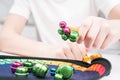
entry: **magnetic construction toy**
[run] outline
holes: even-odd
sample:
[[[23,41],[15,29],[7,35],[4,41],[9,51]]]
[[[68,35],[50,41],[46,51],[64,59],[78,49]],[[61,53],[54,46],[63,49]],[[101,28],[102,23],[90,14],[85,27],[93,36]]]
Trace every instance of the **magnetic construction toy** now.
[[[59,35],[60,34],[62,39],[65,41],[68,39],[72,42],[76,42],[79,38],[79,33],[78,32],[79,28],[77,27],[70,27],[66,25],[68,24],[64,21],[61,21],[59,24],[60,28],[58,30]]]

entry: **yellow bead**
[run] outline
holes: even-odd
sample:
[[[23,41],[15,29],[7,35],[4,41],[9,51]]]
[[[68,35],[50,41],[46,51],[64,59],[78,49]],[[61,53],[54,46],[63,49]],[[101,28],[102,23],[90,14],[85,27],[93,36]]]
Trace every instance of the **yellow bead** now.
[[[79,27],[70,27],[70,30],[73,30],[79,32]]]
[[[85,55],[83,58],[83,62],[87,62],[91,61],[91,58],[89,56]]]
[[[94,54],[90,56],[91,60],[98,58],[101,58],[102,56],[102,55],[98,53],[94,53]]]

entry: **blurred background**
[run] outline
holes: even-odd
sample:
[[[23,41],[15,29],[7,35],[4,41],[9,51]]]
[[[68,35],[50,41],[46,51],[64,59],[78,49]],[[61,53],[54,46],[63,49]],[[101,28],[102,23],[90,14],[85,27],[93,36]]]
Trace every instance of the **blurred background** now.
[[[12,5],[14,0],[0,0],[0,30],[5,20]],[[37,36],[36,29],[34,22],[32,18],[32,16],[31,16],[28,22],[28,23],[24,29],[22,33],[22,35],[28,38],[32,39],[37,40]],[[106,51],[96,50],[96,52],[109,53],[116,54],[120,54],[120,41],[118,42],[113,45],[108,49]],[[104,17],[104,16],[100,10],[99,15],[99,16]],[[95,50],[92,51],[95,52]]]
[[[0,30],[7,16],[12,5],[14,0],[0,0]],[[30,19],[28,22],[28,23],[25,28],[22,34],[24,36],[32,39],[37,40],[36,31],[34,23],[32,19],[32,15]]]

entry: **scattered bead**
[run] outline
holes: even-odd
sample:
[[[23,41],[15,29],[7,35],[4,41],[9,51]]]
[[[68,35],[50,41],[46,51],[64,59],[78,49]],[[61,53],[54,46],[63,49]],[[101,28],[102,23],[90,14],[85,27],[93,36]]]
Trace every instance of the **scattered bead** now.
[[[17,67],[15,72],[16,76],[19,76],[17,77],[22,76],[26,76],[30,73],[28,73],[28,68],[27,67],[19,66],[21,67]]]
[[[4,59],[0,59],[0,65],[6,64],[5,63]]]
[[[89,56],[85,55],[83,58],[83,62],[90,62],[91,60]]]
[[[55,80],[63,80],[63,75],[61,74],[57,74],[59,73],[55,74],[54,79]]]
[[[56,72],[56,68],[50,68],[50,72],[51,76],[54,76]]]
[[[101,54],[97,53],[94,54],[90,56],[91,60],[98,58],[101,58],[103,56]]]
[[[57,70],[56,73],[58,74],[62,74],[63,75],[63,79],[68,80],[72,77],[73,73],[73,68],[72,70],[71,66],[67,65],[60,65]],[[65,73],[66,72],[68,73]]]
[[[29,61],[25,61],[27,62],[23,62],[23,66],[27,67],[29,71],[30,72],[31,72],[33,65],[33,63]]]
[[[35,76],[39,77],[44,78],[48,70],[48,66],[46,64],[42,64],[38,63],[39,64],[35,64],[33,67],[32,71]]]
[[[14,74],[15,72],[17,67],[19,67],[23,65],[21,62],[13,62],[11,66],[11,70]]]

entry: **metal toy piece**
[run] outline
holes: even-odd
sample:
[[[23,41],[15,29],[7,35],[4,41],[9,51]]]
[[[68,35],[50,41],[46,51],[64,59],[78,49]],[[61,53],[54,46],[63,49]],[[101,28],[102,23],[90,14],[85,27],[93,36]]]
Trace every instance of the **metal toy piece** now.
[[[19,67],[23,65],[21,62],[13,62],[11,65],[11,70],[14,74],[15,72],[17,67]]]
[[[27,67],[19,66],[21,67],[17,67],[15,73],[15,75],[18,77],[22,77],[20,76],[25,77],[29,74],[28,69]]]
[[[23,62],[23,66],[27,67],[29,71],[30,72],[31,72],[33,65],[33,63],[29,61],[25,61],[27,62]]]
[[[48,66],[46,64],[42,64],[38,63],[39,64],[35,64],[33,67],[33,71],[32,69],[34,75],[41,78],[44,78],[48,70]]]
[[[61,21],[59,24],[60,28],[58,30],[59,35],[60,34],[62,39],[65,41],[68,39],[72,42],[76,42],[79,38],[78,28],[79,29],[77,26],[76,28],[74,27],[75,28],[70,27],[66,27],[67,25],[68,24],[64,21]]]
[[[73,75],[73,70],[71,66],[67,65],[64,64],[64,65],[60,65],[57,70],[55,75],[55,80],[58,80],[58,78],[56,79],[57,76],[59,76],[59,77],[63,77],[63,79],[65,79],[65,80],[69,80],[72,76]],[[60,76],[61,74],[62,76]],[[56,75],[57,74],[57,76]],[[59,75],[58,75],[59,74]]]

